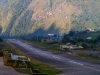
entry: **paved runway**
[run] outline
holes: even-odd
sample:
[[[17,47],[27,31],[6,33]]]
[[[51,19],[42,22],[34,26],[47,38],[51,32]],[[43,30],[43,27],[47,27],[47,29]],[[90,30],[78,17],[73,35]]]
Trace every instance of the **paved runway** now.
[[[100,75],[100,62],[96,62],[88,60],[80,59],[73,57],[63,54],[58,54],[44,50],[42,49],[31,45],[20,41],[15,39],[10,39],[8,40],[18,48],[29,55],[33,56],[32,57],[37,59],[50,65],[58,69],[63,71],[65,73],[61,74],[59,75]]]

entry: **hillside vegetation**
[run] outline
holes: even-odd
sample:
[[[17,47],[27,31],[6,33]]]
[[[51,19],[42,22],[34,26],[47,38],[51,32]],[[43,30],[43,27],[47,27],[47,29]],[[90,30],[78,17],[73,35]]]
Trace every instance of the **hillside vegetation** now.
[[[4,0],[0,1],[0,34],[3,36],[14,36],[31,35],[47,35],[49,33],[60,34],[67,33],[71,30],[84,31],[82,30],[91,29],[100,30],[100,24],[99,26],[100,20],[100,14],[99,16],[100,10],[100,0]]]

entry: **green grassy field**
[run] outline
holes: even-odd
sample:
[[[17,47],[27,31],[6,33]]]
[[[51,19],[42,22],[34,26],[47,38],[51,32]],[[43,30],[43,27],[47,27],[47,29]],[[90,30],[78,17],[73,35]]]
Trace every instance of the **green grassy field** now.
[[[22,40],[20,41],[26,42],[38,47],[45,49],[49,51],[52,51],[58,53],[65,52],[60,49],[60,45],[63,44],[59,41],[55,41],[54,42],[52,41],[51,41],[47,42],[49,41],[45,42],[40,42],[29,40]]]
[[[17,68],[16,70],[16,68],[14,69],[20,73],[29,74],[31,74],[30,69],[21,69]]]
[[[75,57],[77,57],[85,59],[92,60],[100,62],[100,58],[98,57],[94,57],[82,55],[78,55]]]

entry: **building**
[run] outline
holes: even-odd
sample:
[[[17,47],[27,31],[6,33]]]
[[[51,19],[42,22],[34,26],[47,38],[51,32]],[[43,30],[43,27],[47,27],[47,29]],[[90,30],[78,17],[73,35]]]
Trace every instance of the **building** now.
[[[90,40],[92,39],[92,37],[88,37],[85,39]]]
[[[49,39],[52,41],[58,41],[62,39],[62,36],[59,36],[55,34],[48,34]]]
[[[12,55],[14,54],[10,53],[12,61],[13,60],[15,60],[26,61],[30,62],[30,58],[28,58],[24,56],[16,55]]]
[[[59,36],[54,36],[49,39],[52,41],[56,41],[61,40],[61,37]]]
[[[70,44],[72,43],[68,43],[65,45],[60,45],[60,49],[63,50],[79,50],[84,48],[82,46],[74,45]]]

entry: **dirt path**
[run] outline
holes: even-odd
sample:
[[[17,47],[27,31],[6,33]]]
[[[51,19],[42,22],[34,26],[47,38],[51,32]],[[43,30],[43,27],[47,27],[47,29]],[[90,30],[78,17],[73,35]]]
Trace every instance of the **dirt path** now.
[[[13,68],[9,66],[5,66],[3,62],[3,58],[1,56],[0,59],[0,75],[25,75],[27,74],[23,74],[19,73],[13,69]]]

